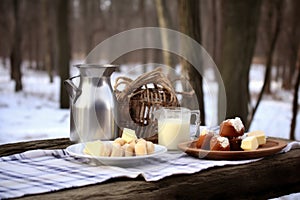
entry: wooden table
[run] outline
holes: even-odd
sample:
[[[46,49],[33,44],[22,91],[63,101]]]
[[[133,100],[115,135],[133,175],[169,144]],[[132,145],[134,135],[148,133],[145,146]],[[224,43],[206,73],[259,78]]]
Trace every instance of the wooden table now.
[[[300,149],[294,149],[287,153],[267,157],[260,161],[242,165],[219,167],[212,168],[190,175],[179,175],[168,177],[156,182],[146,182],[141,176],[135,179],[123,178],[112,179],[103,183],[76,188],[62,190],[55,192],[26,196],[21,199],[80,199],[208,199],[212,198],[223,199],[264,199],[277,197],[296,192],[300,192]],[[34,149],[52,149],[65,148],[72,144],[67,138],[59,139],[43,140],[0,145],[0,156],[5,156]]]

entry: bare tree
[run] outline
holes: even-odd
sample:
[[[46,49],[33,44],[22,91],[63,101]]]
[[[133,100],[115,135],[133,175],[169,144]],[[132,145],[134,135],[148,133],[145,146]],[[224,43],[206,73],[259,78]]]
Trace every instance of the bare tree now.
[[[4,58],[3,59],[2,61],[5,67],[7,66],[6,57],[7,59],[10,55],[11,51],[11,44],[13,40],[12,35],[13,37],[14,14],[11,12],[13,7],[13,2],[9,0],[2,0],[0,4],[0,32],[1,38],[0,53],[0,57]]]
[[[194,39],[199,43],[201,43],[201,36],[200,15],[200,2],[197,0],[188,0],[190,1],[183,0],[179,0],[178,3],[180,31],[186,34]],[[199,106],[200,111],[201,123],[205,125],[205,117],[204,100],[204,96],[202,84],[202,76],[198,72],[195,67],[194,67],[188,62],[184,59],[181,59],[181,64],[183,69],[187,74],[189,78],[189,81],[196,94]],[[194,50],[189,47],[184,47],[188,54],[192,55],[194,60],[200,57],[201,60],[201,55],[195,55]]]
[[[22,87],[21,74],[21,65],[22,59],[21,50],[22,32],[21,28],[20,15],[19,11],[20,9],[20,2],[19,0],[15,0],[13,1],[14,7],[14,14],[15,24],[13,41],[11,55],[10,54],[11,68],[11,80],[12,78],[15,82],[15,90],[16,92],[22,90],[23,86]]]
[[[87,1],[81,0],[80,2],[82,6],[82,12],[83,10],[82,17],[84,18],[83,25],[83,29],[85,44],[85,53],[86,55],[93,49],[94,45],[94,39],[96,34],[101,28],[98,22],[101,22],[103,19],[100,7],[100,1],[91,0]]]
[[[264,27],[263,31],[261,31],[259,35],[265,36],[261,42],[265,42],[266,62],[265,82],[264,85],[262,92],[265,90],[266,93],[270,94],[271,92],[271,84],[272,78],[271,76],[273,55],[275,50],[275,47],[277,43],[277,40],[281,30],[282,12],[283,11],[284,1],[282,0],[274,0],[276,1],[268,0],[264,0],[264,6],[262,6],[266,9],[261,13],[265,16],[263,21],[261,20],[263,28]]]
[[[168,9],[166,4],[166,0],[155,0],[156,9],[158,17],[159,26],[163,28],[170,28],[172,27],[172,23],[171,16]],[[163,60],[165,65],[172,67],[174,62],[172,62],[171,55],[169,52],[165,51],[163,51]],[[166,49],[169,47],[169,43],[168,45],[169,40],[168,40],[166,31],[161,31],[162,46]]]
[[[232,0],[221,1],[222,29],[221,28],[222,37],[220,66],[219,67],[226,91],[227,103],[227,109],[226,118],[230,118],[238,116],[241,117],[242,121],[246,124],[249,111],[248,105],[250,98],[248,85],[249,81],[249,72],[252,59],[254,53],[254,49],[256,41],[256,34],[260,13],[261,0],[248,1]],[[220,102],[218,106],[221,106]]]
[[[218,58],[217,56],[221,53],[218,53],[219,49],[218,47],[219,39],[219,35],[221,35],[220,30],[220,1],[214,0],[202,0],[201,3],[201,16],[202,42],[203,46],[204,46],[216,63],[219,63]]]
[[[289,139],[291,140],[295,140],[295,134],[296,122],[298,111],[298,105],[299,93],[300,75],[300,56],[298,53],[298,59],[297,74],[296,81],[294,87],[294,95],[293,99],[292,114],[291,127],[290,131],[290,135]]]
[[[50,82],[51,84],[53,81],[53,71],[54,63],[53,46],[53,33],[51,27],[50,29],[51,23],[51,15],[52,5],[49,0],[47,1],[42,1],[42,5],[43,23],[42,25],[43,29],[43,34],[45,37],[45,41],[44,48],[45,46],[44,55],[44,61],[45,69],[46,69],[49,76]]]
[[[247,122],[247,127],[250,127],[252,121],[260,103],[263,96],[264,92],[270,93],[271,74],[273,55],[275,50],[275,46],[281,29],[282,9],[282,7],[283,1],[281,0],[265,0],[264,2],[266,10],[262,10],[267,13],[266,14],[267,19],[261,20],[262,23],[266,30],[263,32],[268,32],[265,36],[264,41],[267,41],[266,48],[266,69],[265,73],[264,82],[255,105],[250,113],[249,119]],[[273,18],[275,22],[273,24]],[[265,35],[262,32],[261,35]]]
[[[289,62],[291,66],[292,69],[294,69],[293,74],[297,76],[295,77],[291,76],[290,83],[291,81],[294,85],[294,94],[293,103],[292,116],[290,134],[290,139],[293,140],[295,139],[295,135],[296,121],[298,110],[298,94],[300,78],[300,20],[299,22],[300,14],[299,10],[300,6],[300,2],[296,0],[290,0],[292,1],[288,1],[290,5],[289,5],[290,10],[289,14],[291,15],[291,21],[290,21],[292,26],[290,30],[289,29],[290,43],[290,49]]]
[[[62,1],[58,1],[57,8],[57,25],[58,53],[58,63],[60,79],[60,108],[68,108],[69,106],[69,98],[67,93],[64,87],[63,81],[69,77],[69,70],[70,52],[69,39],[68,18],[68,9],[69,11],[68,4],[69,0],[64,0]]]

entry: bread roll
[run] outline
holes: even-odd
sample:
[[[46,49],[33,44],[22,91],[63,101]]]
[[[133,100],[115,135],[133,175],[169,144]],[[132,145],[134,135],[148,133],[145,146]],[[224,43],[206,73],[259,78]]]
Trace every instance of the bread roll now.
[[[204,139],[203,143],[201,147],[201,149],[208,150],[210,150],[210,142],[213,136],[214,137],[216,134],[212,132],[209,132]]]
[[[201,132],[198,139],[196,143],[196,147],[198,148],[202,148],[201,147],[205,138],[208,133],[207,129],[205,129],[202,131]]]
[[[242,138],[240,137],[231,137],[233,138],[228,138],[229,140],[230,146],[230,150],[233,151],[242,151],[243,149],[241,147]]]
[[[210,141],[210,150],[217,151],[230,151],[230,146],[228,138],[217,135],[216,135],[212,137]]]
[[[200,135],[196,143],[196,147],[199,148],[207,150],[210,150],[210,142],[211,138],[215,135],[215,133],[207,130],[205,128],[200,134]]]
[[[238,117],[234,118],[236,119],[228,119],[222,122],[220,126],[220,128],[219,135],[223,137],[238,137],[243,135],[245,129],[243,124],[240,118]]]

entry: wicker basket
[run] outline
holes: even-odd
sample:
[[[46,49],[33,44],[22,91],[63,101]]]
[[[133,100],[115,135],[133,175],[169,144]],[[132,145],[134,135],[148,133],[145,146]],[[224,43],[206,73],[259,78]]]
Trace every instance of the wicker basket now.
[[[154,119],[153,112],[160,107],[170,107],[179,106],[178,100],[176,96],[176,93],[171,83],[168,79],[163,73],[161,68],[157,68],[150,72],[141,75],[135,80],[125,77],[121,77],[117,78],[114,89],[118,103],[119,126],[124,127],[130,128],[135,130],[138,137],[147,138],[153,138],[153,136],[157,134],[157,120]],[[119,85],[126,85],[122,91],[118,90]]]

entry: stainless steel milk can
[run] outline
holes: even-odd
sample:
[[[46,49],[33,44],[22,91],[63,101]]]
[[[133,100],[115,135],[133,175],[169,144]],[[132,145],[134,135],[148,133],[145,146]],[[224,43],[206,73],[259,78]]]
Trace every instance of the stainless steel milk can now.
[[[70,97],[70,141],[83,142],[90,141],[99,139],[104,140],[111,140],[116,138],[118,134],[117,117],[117,106],[116,99],[111,86],[110,78],[111,74],[115,71],[118,66],[114,65],[81,64],[79,65],[74,65],[80,70],[80,75],[67,79],[64,83]],[[79,80],[79,84],[75,84],[75,79]]]

